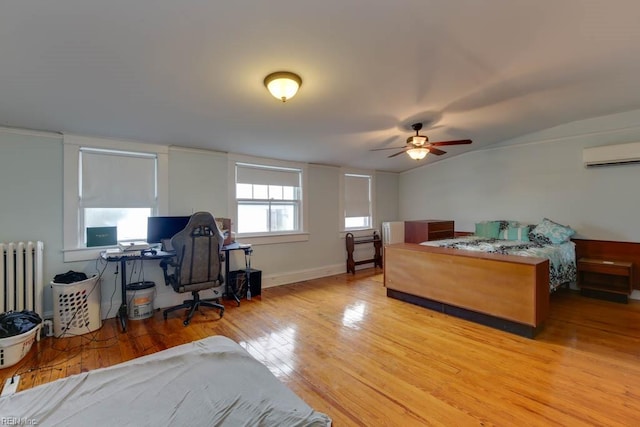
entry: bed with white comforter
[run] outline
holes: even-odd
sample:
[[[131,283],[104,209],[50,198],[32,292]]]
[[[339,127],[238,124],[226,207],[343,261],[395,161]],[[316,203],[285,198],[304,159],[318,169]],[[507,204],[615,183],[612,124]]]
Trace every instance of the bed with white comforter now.
[[[15,425],[65,426],[283,426],[330,426],[331,420],[328,416],[313,409],[283,384],[261,363],[235,342],[223,336],[214,336],[109,367],[75,375],[11,395],[0,398],[0,420]]]

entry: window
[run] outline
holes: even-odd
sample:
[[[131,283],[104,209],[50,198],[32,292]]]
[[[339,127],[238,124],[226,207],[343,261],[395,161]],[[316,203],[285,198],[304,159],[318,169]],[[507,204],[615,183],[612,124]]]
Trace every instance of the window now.
[[[373,175],[361,173],[342,173],[343,183],[343,198],[342,202],[344,222],[344,230],[367,229],[372,228],[373,222],[372,203],[373,205],[372,188]]]
[[[157,155],[153,153],[130,152],[81,147],[79,153],[79,181],[78,190],[80,227],[82,234],[82,246],[86,246],[86,229],[90,227],[117,226],[117,241],[136,240],[146,240],[147,230],[147,218],[157,213]]]
[[[168,153],[167,147],[132,142],[64,135],[64,262],[91,259],[97,257],[100,248],[86,248],[86,227],[117,226],[117,240],[146,240],[147,216],[166,213],[168,179],[167,175]]]
[[[237,228],[237,234],[280,234],[298,232],[302,231],[302,169],[296,168],[245,163],[236,162],[235,167],[235,188]]]

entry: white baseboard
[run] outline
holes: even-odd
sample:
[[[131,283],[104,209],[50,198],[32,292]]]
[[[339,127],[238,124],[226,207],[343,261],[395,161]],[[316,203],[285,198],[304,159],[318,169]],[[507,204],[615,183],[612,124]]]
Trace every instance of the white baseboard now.
[[[346,272],[346,267],[344,263],[310,269],[279,273],[268,275],[263,274],[262,281],[262,288],[267,288],[309,280],[344,273]]]
[[[640,290],[633,290],[629,297],[630,299],[639,300],[640,300]]]

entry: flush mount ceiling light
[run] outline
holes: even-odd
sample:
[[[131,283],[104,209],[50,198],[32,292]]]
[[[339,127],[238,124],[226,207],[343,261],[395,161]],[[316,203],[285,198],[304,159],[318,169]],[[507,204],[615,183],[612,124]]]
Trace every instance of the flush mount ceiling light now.
[[[422,147],[418,148],[413,148],[406,151],[406,152],[412,159],[417,160],[421,160],[425,158],[429,152],[430,151],[426,148]]]
[[[292,72],[280,71],[272,73],[265,77],[264,84],[272,95],[276,98],[285,102],[293,97],[297,92],[302,83],[301,77]]]

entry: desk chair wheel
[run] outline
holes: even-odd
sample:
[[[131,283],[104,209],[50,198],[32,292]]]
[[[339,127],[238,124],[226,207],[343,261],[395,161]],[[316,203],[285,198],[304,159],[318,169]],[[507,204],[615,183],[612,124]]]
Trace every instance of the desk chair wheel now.
[[[183,321],[183,325],[186,326],[188,326],[190,323],[191,318],[187,318],[187,319]],[[224,308],[220,310],[220,318],[222,318],[224,314]],[[165,315],[165,320],[166,318],[166,313]]]

